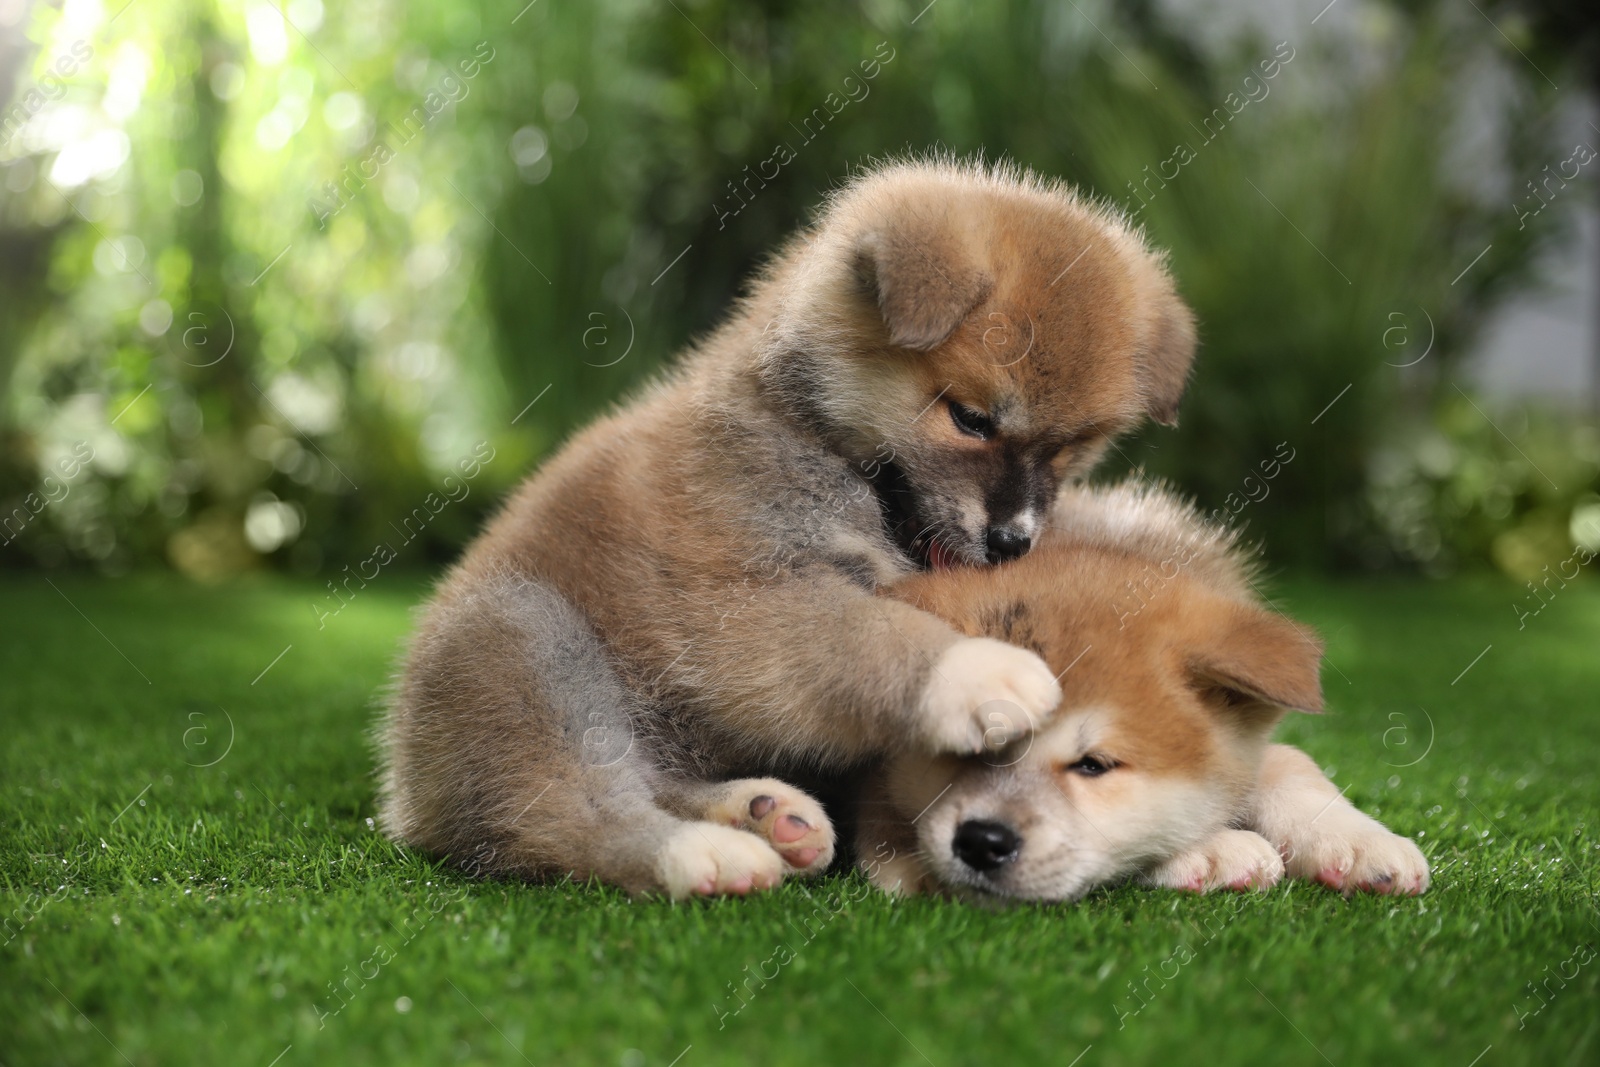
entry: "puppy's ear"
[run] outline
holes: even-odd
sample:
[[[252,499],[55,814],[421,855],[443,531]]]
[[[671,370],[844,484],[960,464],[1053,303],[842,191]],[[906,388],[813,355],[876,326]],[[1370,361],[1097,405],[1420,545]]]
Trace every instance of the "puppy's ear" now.
[[[1161,306],[1143,356],[1143,379],[1148,412],[1155,421],[1167,426],[1177,426],[1179,403],[1185,391],[1196,348],[1196,331],[1193,313],[1172,288],[1169,281],[1160,299]]]
[[[986,272],[971,264],[957,237],[943,228],[923,222],[865,234],[857,243],[854,268],[869,298],[875,301],[894,345],[924,351],[941,344],[990,291],[992,281]]]
[[[1319,674],[1323,645],[1310,629],[1270,611],[1256,607],[1236,606],[1230,620],[1213,629],[1209,643],[1190,665],[1198,685],[1214,692],[1228,708],[1284,708],[1317,714],[1325,708]]]

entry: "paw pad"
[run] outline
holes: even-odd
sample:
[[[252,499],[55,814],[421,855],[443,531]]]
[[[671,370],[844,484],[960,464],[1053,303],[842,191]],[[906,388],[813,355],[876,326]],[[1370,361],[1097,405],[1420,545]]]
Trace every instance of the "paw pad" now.
[[[818,874],[833,860],[834,831],[822,808],[814,799],[776,779],[757,779],[729,783],[730,793],[708,812],[706,816],[758,836],[777,850],[793,873]]]

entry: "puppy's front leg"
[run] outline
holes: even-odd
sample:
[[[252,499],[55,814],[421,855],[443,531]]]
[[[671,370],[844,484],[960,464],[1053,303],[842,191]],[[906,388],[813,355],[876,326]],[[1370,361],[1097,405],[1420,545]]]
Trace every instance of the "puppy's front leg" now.
[[[993,639],[965,637],[935,617],[905,603],[874,596],[839,576],[821,575],[774,585],[706,628],[704,649],[691,649],[679,669],[698,670],[712,699],[701,705],[746,741],[766,746],[770,754],[825,758],[847,763],[897,748],[970,754],[998,747],[1044,724],[1060,701],[1061,691],[1050,669],[1034,653]]]
[[[1266,889],[1276,885],[1283,875],[1285,866],[1280,856],[1261,835],[1247,830],[1224,829],[1144,873],[1142,881],[1151,886],[1202,892],[1223,888],[1237,890]]]
[[[1413,841],[1395,834],[1350,804],[1306,754],[1288,745],[1267,745],[1249,822],[1250,826],[1280,850],[1289,876],[1314,880],[1344,891],[1365,890],[1379,893],[1420,894],[1429,885],[1429,867],[1425,858]]]

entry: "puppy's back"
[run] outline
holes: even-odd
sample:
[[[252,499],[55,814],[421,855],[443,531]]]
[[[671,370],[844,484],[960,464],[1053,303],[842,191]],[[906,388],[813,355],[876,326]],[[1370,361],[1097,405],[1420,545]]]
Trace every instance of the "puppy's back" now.
[[[1045,545],[1073,546],[1136,558],[1167,577],[1180,570],[1216,593],[1238,600],[1254,602],[1258,599],[1253,587],[1258,576],[1259,562],[1257,553],[1241,544],[1240,531],[1204,517],[1194,503],[1160,483],[1133,478],[1108,486],[1073,486],[1062,490],[1054,506]]]

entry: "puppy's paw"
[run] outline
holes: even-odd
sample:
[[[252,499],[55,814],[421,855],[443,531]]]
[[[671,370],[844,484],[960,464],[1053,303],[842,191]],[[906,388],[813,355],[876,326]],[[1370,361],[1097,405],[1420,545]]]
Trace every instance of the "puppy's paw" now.
[[[1061,688],[1043,660],[1032,652],[991,638],[961,638],[944,652],[931,672],[921,700],[921,720],[925,745],[934,751],[967,754],[998,751],[1008,743],[1046,724],[1061,701]]]
[[[754,889],[769,889],[781,881],[786,866],[783,858],[762,839],[748,832],[709,822],[691,822],[683,825],[665,840],[656,856],[655,869],[661,888],[674,899],[694,895],[732,894],[743,895]]]
[[[768,842],[782,857],[792,873],[820,874],[832,863],[835,847],[835,831],[820,804],[808,795],[776,779],[765,778],[740,780],[726,783],[727,793],[706,811],[704,818],[753,833]]]
[[[1316,881],[1343,892],[1366,891],[1383,894],[1413,895],[1422,893],[1430,883],[1429,864],[1418,847],[1409,839],[1393,833],[1380,823],[1352,807],[1334,806],[1303,828],[1297,829],[1282,846],[1288,873],[1293,877]]]
[[[1271,888],[1282,878],[1286,867],[1273,845],[1258,833],[1227,828],[1148,872],[1144,877],[1146,883],[1153,886],[1202,892],[1223,888],[1242,890]]]

